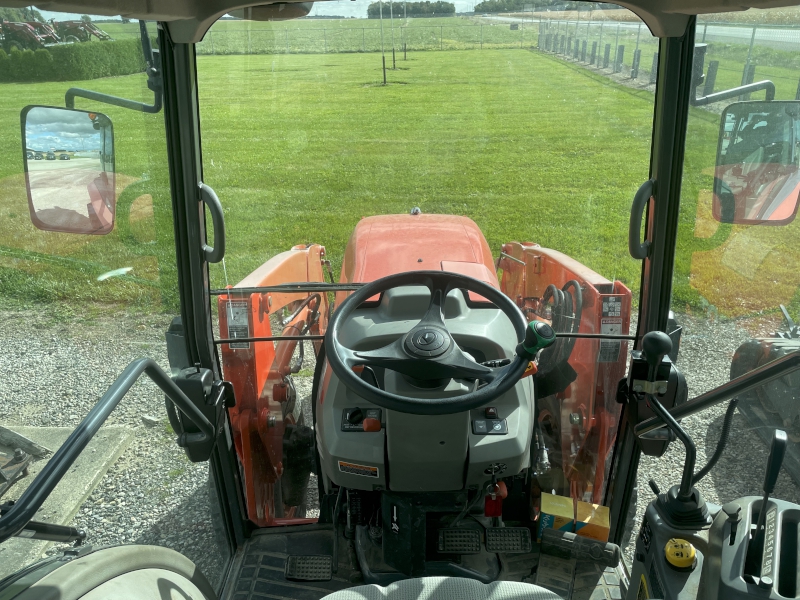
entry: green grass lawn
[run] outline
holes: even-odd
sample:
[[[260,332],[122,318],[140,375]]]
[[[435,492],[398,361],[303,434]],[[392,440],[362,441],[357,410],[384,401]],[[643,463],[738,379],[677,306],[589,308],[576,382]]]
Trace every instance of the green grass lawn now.
[[[639,264],[626,256],[627,207],[638,184],[647,177],[653,96],[625,89],[541,54],[517,50],[413,53],[388,75],[391,85],[382,88],[378,56],[369,54],[198,57],[205,178],[217,190],[225,206],[229,235],[227,267],[230,281],[237,281],[272,255],[302,241],[325,243],[337,267],[348,236],[361,216],[387,212],[405,212],[417,205],[425,212],[465,214],[477,220],[495,253],[503,241],[528,240],[565,251],[608,277],[617,277],[636,288]],[[162,190],[161,197],[142,200],[136,190],[130,226],[120,214],[115,232],[102,238],[37,232],[30,224],[20,170],[18,112],[26,103],[60,104],[66,84],[4,85],[0,179],[5,183],[0,236],[1,294],[21,299],[91,299],[137,303],[159,302],[158,284],[170,240],[168,226],[154,224],[148,210],[169,218],[160,118],[102,106],[115,122],[119,181]],[[134,98],[147,98],[142,75],[74,84]],[[135,275],[153,286],[127,278],[96,282],[96,274],[133,263]],[[212,283],[223,285],[223,274],[215,267]]]
[[[348,237],[361,216],[405,212],[417,205],[425,212],[467,215],[477,221],[495,254],[504,241],[530,241],[562,251],[609,278],[617,278],[638,291],[640,264],[628,256],[627,235],[630,202],[636,189],[648,176],[653,93],[619,85],[600,74],[542,53],[516,49],[411,52],[388,76],[390,86],[381,86],[380,56],[367,53],[198,56],[198,69],[205,181],[216,189],[224,205],[228,232],[227,281],[234,284],[276,253],[305,242],[324,243],[337,273]],[[117,147],[118,191],[122,191],[115,232],[102,238],[38,232],[30,224],[21,167],[18,113],[28,103],[62,105],[66,83],[1,85],[0,172],[0,295],[11,301],[97,301],[156,310],[176,307],[174,259],[162,115],[148,115],[79,100],[79,107],[103,110],[114,120]],[[692,282],[694,253],[718,250],[730,239],[731,227],[719,225],[710,236],[696,235],[695,219],[707,203],[719,118],[699,109],[693,110],[687,151],[675,291],[676,303],[703,303]],[[142,74],[69,84],[142,100],[150,99]],[[797,237],[792,226],[780,234],[763,233],[782,249]],[[126,265],[135,267],[131,275],[98,282],[97,275]],[[222,268],[212,267],[212,286],[227,283]]]
[[[483,230],[494,252],[507,240],[532,241],[564,251],[608,277],[617,277],[636,288],[639,265],[627,256],[628,206],[638,185],[647,178],[652,117],[652,94],[622,88],[550,57],[522,50],[415,53],[389,73],[390,86],[380,87],[380,59],[375,55],[199,57],[198,70],[206,181],[218,191],[225,204],[229,240],[228,281],[237,281],[273,254],[303,241],[323,243],[337,265],[349,235],[360,217],[384,213],[405,213],[415,205],[427,213],[451,213],[471,216]],[[220,269],[214,269],[215,286],[225,283]],[[238,89],[234,96],[219,93],[219,89]]]

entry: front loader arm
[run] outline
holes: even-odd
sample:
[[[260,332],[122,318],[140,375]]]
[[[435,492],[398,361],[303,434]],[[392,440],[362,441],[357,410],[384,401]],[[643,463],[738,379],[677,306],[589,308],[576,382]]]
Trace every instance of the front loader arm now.
[[[275,501],[284,471],[284,437],[292,433],[291,428],[302,425],[291,373],[299,370],[300,364],[293,362],[298,340],[274,340],[221,343],[220,352],[225,378],[233,383],[237,405],[229,410],[237,452],[243,468],[248,517],[259,526],[294,523],[294,507],[277,505]],[[272,286],[302,282],[324,282],[324,247],[313,244],[297,246],[270,259],[218,299],[220,334],[223,339],[287,336],[320,335],[325,333],[329,311],[328,297],[325,293],[287,292],[237,293],[235,289]],[[315,353],[320,348],[318,340],[314,345]]]

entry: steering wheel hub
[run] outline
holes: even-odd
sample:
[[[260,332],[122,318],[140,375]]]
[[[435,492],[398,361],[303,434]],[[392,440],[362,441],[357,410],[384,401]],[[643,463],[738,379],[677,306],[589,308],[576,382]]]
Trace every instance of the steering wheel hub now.
[[[405,349],[413,356],[423,358],[427,358],[439,356],[443,354],[450,348],[451,340],[449,333],[429,326],[413,330],[406,335],[405,342]]]

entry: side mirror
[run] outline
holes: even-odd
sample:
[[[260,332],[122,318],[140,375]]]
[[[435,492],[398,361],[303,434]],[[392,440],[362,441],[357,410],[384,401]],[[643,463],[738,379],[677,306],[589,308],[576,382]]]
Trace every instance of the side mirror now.
[[[104,235],[113,230],[115,211],[115,164],[113,126],[109,117],[100,113],[53,107],[27,106],[21,112],[23,155],[30,214],[34,226],[42,230],[70,233]]]
[[[800,101],[771,101],[767,102],[739,102],[728,106],[722,114],[714,180],[713,217],[722,223],[784,225],[793,221],[797,212],[800,195]]]

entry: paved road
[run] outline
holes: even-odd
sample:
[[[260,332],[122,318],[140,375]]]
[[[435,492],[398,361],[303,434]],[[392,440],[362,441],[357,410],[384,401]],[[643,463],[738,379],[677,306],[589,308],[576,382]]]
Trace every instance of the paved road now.
[[[800,23],[796,28],[786,27],[762,26],[756,28],[755,33],[754,44],[784,50],[800,50]],[[698,24],[697,31],[697,37],[698,41],[712,42],[717,41],[732,43],[749,44],[753,33],[753,26],[739,25]],[[538,26],[539,19],[520,18],[507,16],[478,17],[490,22],[517,23],[524,22],[528,26]],[[634,22],[624,22],[604,21],[606,28],[614,28],[618,26],[622,30],[634,31],[639,28],[639,24]],[[586,20],[580,21],[579,32],[585,32]],[[564,23],[564,20],[550,19],[550,23]],[[591,21],[595,25],[599,25],[600,21]],[[567,21],[574,25],[575,19]]]
[[[28,160],[28,180],[32,200],[36,214],[45,226],[65,228],[85,231],[95,229],[96,223],[92,224],[88,208],[93,202],[99,207],[100,189],[105,187],[104,173],[98,160],[90,158],[76,158],[68,161]]]

